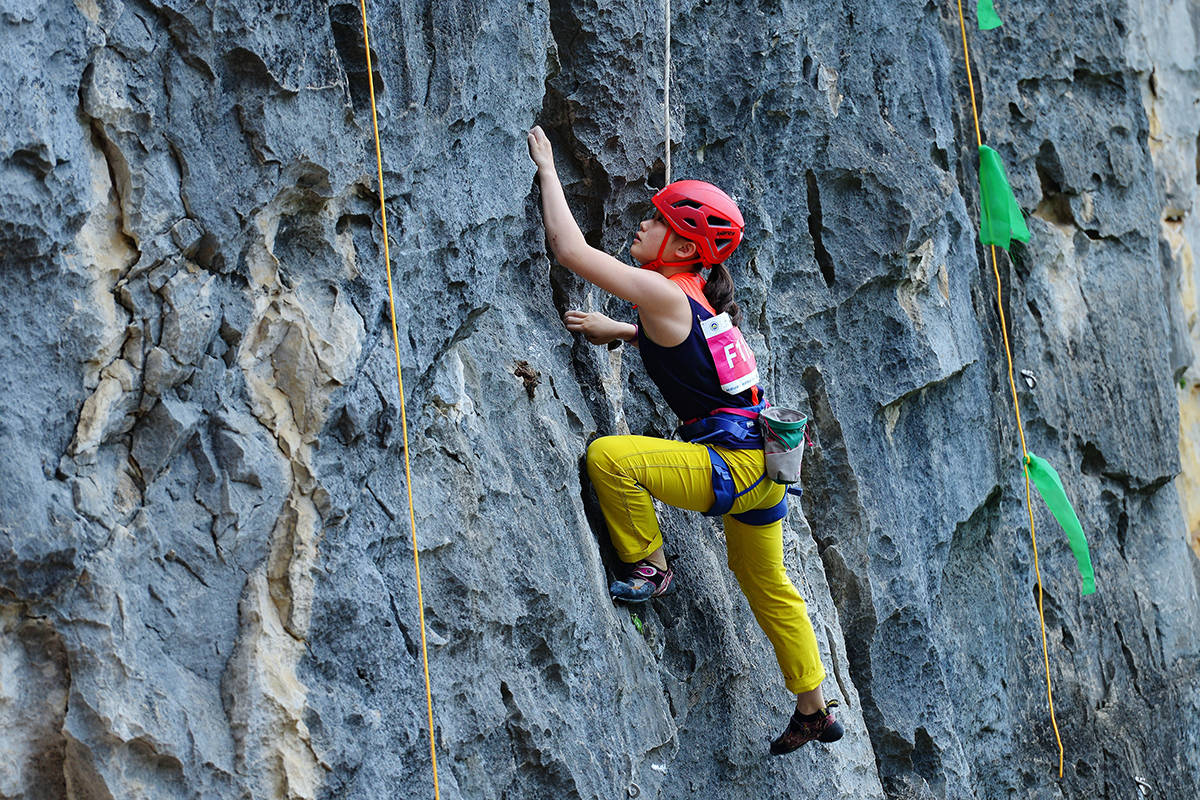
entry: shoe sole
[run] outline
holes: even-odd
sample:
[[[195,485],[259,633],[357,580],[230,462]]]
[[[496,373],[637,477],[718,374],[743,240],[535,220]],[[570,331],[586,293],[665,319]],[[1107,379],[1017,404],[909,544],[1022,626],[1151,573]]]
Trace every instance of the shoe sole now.
[[[638,605],[647,603],[651,600],[665,597],[675,593],[675,586],[673,580],[665,590],[657,594],[651,594],[643,598],[628,598],[617,595],[610,592],[610,596],[613,601],[628,605]]]

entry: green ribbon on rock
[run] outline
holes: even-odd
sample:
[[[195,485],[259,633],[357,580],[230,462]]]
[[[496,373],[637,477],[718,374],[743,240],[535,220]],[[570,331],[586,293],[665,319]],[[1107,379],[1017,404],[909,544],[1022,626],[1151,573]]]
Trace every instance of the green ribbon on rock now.
[[[990,245],[999,245],[1007,251],[1013,239],[1028,243],[1030,234],[1007,178],[1000,156],[996,151],[982,144],[979,148],[979,174],[981,205],[981,242]]]
[[[993,0],[977,0],[977,20],[979,29],[985,31],[994,29],[1000,27],[1003,23],[994,8],[993,4]]]
[[[1082,595],[1089,595],[1096,591],[1094,572],[1086,538],[1077,515],[1066,495],[1060,476],[1048,462],[1029,452],[1026,463],[1028,475],[1038,490],[1049,509],[1067,534],[1070,547],[1076,559],[1082,579]]]

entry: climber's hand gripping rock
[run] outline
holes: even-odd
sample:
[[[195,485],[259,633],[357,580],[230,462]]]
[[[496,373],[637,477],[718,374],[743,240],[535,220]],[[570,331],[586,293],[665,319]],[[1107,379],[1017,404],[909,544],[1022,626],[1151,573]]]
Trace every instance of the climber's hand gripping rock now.
[[[632,324],[624,323],[614,320],[599,312],[586,312],[575,310],[570,310],[564,315],[563,320],[565,327],[572,332],[581,333],[591,344],[604,345],[617,340],[628,341],[632,340],[636,333],[636,328]]]
[[[527,140],[530,156],[540,171],[547,170],[554,171],[554,164],[552,147],[546,135],[540,126],[535,126],[528,132]]]

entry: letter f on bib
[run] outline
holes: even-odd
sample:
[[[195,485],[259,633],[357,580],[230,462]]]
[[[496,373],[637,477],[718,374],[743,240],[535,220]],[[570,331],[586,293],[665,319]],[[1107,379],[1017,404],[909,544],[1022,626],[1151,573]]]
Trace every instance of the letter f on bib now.
[[[733,369],[734,365],[734,361],[738,356],[737,347],[737,343],[729,343],[724,346],[724,352],[728,369]]]

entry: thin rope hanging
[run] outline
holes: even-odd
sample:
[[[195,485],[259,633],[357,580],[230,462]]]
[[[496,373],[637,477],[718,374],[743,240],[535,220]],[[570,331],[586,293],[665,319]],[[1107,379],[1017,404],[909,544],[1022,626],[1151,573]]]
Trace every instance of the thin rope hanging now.
[[[664,130],[665,170],[664,185],[669,184],[671,180],[671,128],[670,105],[671,65],[671,0],[664,0],[665,12],[665,47],[664,70]]]
[[[1026,442],[1015,381],[1013,362],[1003,306],[1001,280],[997,262],[996,247],[993,243],[990,247],[991,263],[996,283],[996,299],[1007,364],[1007,371],[1023,457],[1022,463],[1025,482],[1025,489],[1033,551],[1034,566],[1038,592],[1038,605],[1045,671],[1046,689],[1051,719],[1059,752],[1059,777],[1063,777],[1064,750],[1054,710],[1043,601],[1043,590],[1040,572],[1034,515],[1032,505],[1029,466],[1030,459]],[[962,0],[957,0],[958,12],[977,146],[982,147],[981,129],[972,75]]]
[[[365,0],[360,0],[367,71],[377,165],[383,244],[392,334],[397,375],[401,416],[404,463],[416,584],[417,603],[419,615],[421,648],[428,716],[428,730],[435,800],[440,800],[434,732],[434,721],[424,614],[424,609],[413,498],[405,399],[399,347],[391,267],[381,148],[373,76]]]

